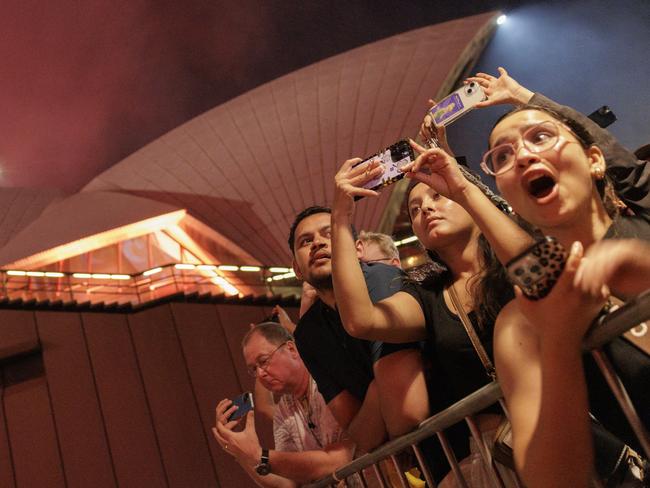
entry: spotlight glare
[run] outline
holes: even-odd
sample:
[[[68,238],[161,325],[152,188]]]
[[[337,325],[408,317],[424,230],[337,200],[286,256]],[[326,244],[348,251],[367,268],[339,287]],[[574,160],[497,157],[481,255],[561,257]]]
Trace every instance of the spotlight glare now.
[[[499,16],[496,21],[497,25],[501,25],[505,23],[507,19],[507,16],[504,14],[503,14]]]

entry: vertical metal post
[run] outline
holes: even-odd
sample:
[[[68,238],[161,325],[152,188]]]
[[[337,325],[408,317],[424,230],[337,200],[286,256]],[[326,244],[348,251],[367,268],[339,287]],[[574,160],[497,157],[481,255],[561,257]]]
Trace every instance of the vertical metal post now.
[[[444,452],[447,459],[455,476],[458,485],[462,488],[468,488],[467,483],[461,471],[454,453],[446,438],[445,434],[441,431],[436,433]]]
[[[397,473],[397,475],[400,481],[402,488],[409,488],[409,485],[404,473],[403,469],[401,468],[399,463],[395,454],[392,454],[390,457],[394,467]]]
[[[380,488],[388,488],[385,481],[383,474],[378,466],[379,462],[374,464],[373,463],[373,468],[375,475],[376,476],[380,486]]]
[[[623,411],[645,453],[646,458],[650,458],[650,438],[634,407],[624,386],[614,370],[608,358],[601,349],[593,349],[592,354],[596,362]]]
[[[411,446],[417,459],[420,469],[424,476],[428,488],[436,488],[437,486],[434,481],[428,466],[421,450],[416,444],[414,444]]]
[[[490,479],[492,485],[496,488],[504,488],[503,483],[495,468],[490,452],[484,441],[481,433],[476,423],[472,417],[468,415],[465,419],[470,429],[470,431],[480,453],[486,471]]]

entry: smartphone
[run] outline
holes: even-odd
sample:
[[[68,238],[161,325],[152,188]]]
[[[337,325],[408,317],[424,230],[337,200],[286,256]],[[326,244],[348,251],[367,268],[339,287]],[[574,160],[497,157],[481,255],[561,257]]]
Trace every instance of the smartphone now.
[[[525,295],[532,300],[538,300],[548,295],[559,278],[564,268],[567,255],[566,250],[555,238],[547,236],[508,262],[505,267],[511,281],[520,287]]]
[[[487,97],[478,83],[474,82],[470,82],[453,92],[435,105],[429,110],[434,122],[438,126],[445,126],[450,124],[469,111],[478,103],[487,99]]]
[[[587,116],[602,128],[606,128],[617,120],[616,116],[609,106],[604,105]]]
[[[236,420],[246,415],[249,411],[254,409],[254,405],[253,396],[251,392],[245,392],[232,400],[234,406],[235,404],[238,408],[228,417],[228,421]]]
[[[383,174],[366,183],[363,187],[372,190],[376,190],[389,185],[403,178],[405,174],[400,170],[403,166],[414,161],[416,157],[412,148],[408,140],[403,139],[374,155],[357,164],[356,166],[372,161],[377,160],[384,166],[385,170]]]

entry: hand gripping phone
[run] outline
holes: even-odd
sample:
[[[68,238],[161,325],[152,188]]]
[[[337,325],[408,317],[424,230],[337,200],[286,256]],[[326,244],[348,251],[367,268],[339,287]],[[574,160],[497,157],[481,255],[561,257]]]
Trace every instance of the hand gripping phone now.
[[[511,281],[520,287],[524,294],[531,300],[538,300],[548,295],[559,278],[564,268],[567,254],[563,247],[555,238],[546,236],[506,264],[506,270]]]
[[[357,164],[356,166],[375,160],[379,161],[384,167],[384,173],[378,177],[373,179],[366,183],[363,187],[372,190],[377,190],[383,187],[390,185],[404,177],[405,173],[401,172],[402,167],[415,160],[415,154],[408,140],[403,139],[385,149]]]
[[[450,124],[469,111],[478,103],[487,99],[487,97],[480,86],[475,82],[470,82],[452,93],[439,102],[429,110],[434,122],[438,126],[445,126]]]
[[[245,392],[232,400],[234,405],[238,407],[228,418],[228,421],[236,420],[246,415],[249,411],[254,409],[254,405],[253,396],[251,392]]]

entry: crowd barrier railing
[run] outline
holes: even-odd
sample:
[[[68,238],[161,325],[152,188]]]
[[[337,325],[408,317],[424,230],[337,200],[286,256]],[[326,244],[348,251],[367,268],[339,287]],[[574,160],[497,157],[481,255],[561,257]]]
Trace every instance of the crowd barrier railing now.
[[[382,488],[391,487],[379,469],[379,463],[386,459],[391,459],[399,476],[399,488],[408,488],[409,484],[403,474],[404,467],[400,467],[396,455],[408,449],[412,450],[420,470],[424,476],[428,488],[436,488],[436,484],[428,468],[418,444],[424,439],[436,436],[440,442],[458,487],[467,488],[468,483],[444,434],[444,430],[459,422],[465,421],[477,446],[486,470],[490,484],[496,488],[505,486],[501,474],[503,469],[497,470],[489,448],[482,438],[474,418],[477,413],[503,400],[501,389],[496,381],[483,387],[444,410],[425,420],[413,431],[387,442],[374,450],[355,459],[328,476],[305,486],[309,488],[320,488],[330,486],[337,486],[340,481],[355,475],[364,486],[368,486],[368,481],[365,477],[364,470],[371,468],[376,478],[375,483]],[[614,311],[600,318],[589,331],[584,341],[584,349],[591,352],[625,414],[644,451],[646,458],[650,460],[650,437],[646,428],[641,421],[621,381],[601,348],[617,336],[650,320],[650,289]],[[595,476],[592,480],[592,485],[599,488],[603,484]],[[519,486],[523,486],[513,473],[512,482]]]

